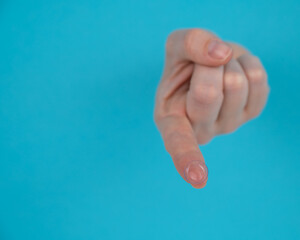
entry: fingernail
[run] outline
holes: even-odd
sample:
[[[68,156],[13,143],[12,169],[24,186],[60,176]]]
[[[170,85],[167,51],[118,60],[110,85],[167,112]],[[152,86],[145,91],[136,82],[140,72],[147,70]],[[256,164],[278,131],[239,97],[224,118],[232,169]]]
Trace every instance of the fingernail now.
[[[208,170],[204,162],[203,162],[196,160],[194,161],[192,161],[189,163],[187,165],[184,172],[185,178],[188,182],[195,185],[199,185],[203,183],[207,180],[208,174]]]
[[[230,46],[229,46],[225,43],[221,41],[217,40],[213,40],[209,43],[208,48],[208,54],[213,58],[219,60],[224,59],[227,57],[228,57],[232,50]]]

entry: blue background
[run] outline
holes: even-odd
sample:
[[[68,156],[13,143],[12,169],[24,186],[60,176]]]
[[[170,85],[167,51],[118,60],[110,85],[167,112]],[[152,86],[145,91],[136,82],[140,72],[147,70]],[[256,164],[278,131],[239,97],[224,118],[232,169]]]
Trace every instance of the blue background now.
[[[2,1],[0,3],[0,230],[0,240],[29,239],[246,239],[300,239],[300,191],[299,108],[300,4],[298,0],[290,1],[234,1],[160,1],[105,0],[65,1]],[[246,46],[255,54],[260,56],[269,74],[271,93],[267,107],[262,115],[233,134],[216,138],[209,145],[202,147],[210,172],[210,177],[206,189],[196,190],[184,182],[177,173],[153,122],[154,94],[163,68],[165,39],[172,30],[188,27],[199,27],[212,30],[224,39],[238,42]]]

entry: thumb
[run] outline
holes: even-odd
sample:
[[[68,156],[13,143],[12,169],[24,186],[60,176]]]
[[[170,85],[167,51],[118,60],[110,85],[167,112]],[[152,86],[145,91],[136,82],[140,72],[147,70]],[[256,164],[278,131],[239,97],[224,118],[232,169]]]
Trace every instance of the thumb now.
[[[176,65],[183,62],[190,61],[194,62],[201,65],[210,66],[218,66],[226,64],[230,60],[232,56],[232,49],[230,45],[226,43],[221,40],[216,36],[208,31],[195,28],[197,29],[193,29],[177,30],[170,34],[166,43],[166,68],[172,69]]]
[[[157,125],[160,130],[166,149],[170,154],[173,160],[175,166],[180,175],[189,183],[196,188],[201,188],[205,186],[207,179],[208,175],[208,171],[206,166],[201,152],[199,148],[192,128],[187,118],[179,116],[169,116],[161,119],[157,121]]]

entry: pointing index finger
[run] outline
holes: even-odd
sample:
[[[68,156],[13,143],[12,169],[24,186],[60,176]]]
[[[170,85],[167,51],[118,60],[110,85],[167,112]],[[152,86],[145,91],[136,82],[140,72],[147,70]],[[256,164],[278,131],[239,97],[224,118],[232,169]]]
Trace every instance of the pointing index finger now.
[[[173,160],[175,166],[180,175],[188,182],[197,188],[204,187],[207,181],[208,173],[202,154],[199,148],[191,126],[187,118],[176,116],[170,116],[164,118],[157,121],[158,128],[159,128],[161,133],[167,150],[170,154]]]

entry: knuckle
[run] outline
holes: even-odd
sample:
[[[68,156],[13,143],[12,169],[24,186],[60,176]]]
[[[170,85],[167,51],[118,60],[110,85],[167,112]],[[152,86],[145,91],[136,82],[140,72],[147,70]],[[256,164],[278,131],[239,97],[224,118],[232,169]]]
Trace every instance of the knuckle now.
[[[216,102],[222,99],[223,98],[223,94],[221,90],[217,87],[213,85],[206,85],[202,84],[197,86],[193,89],[192,90],[192,95],[195,101],[202,104],[211,104]]]
[[[244,86],[245,80],[243,74],[234,72],[232,73],[228,73],[225,75],[224,86],[226,91],[240,91]]]
[[[262,84],[266,82],[266,75],[265,71],[261,68],[255,68],[248,70],[248,72],[249,82],[253,84]]]

